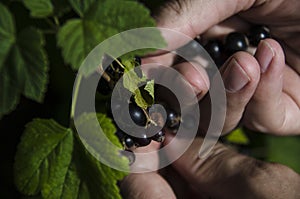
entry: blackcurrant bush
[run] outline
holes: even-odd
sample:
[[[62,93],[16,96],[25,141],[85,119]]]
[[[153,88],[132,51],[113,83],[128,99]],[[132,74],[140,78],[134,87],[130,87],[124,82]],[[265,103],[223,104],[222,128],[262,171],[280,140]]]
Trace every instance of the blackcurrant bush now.
[[[165,134],[161,129],[158,133],[151,137],[152,140],[159,142],[163,142],[165,138]]]
[[[225,41],[225,47],[228,54],[230,55],[238,51],[245,51],[247,49],[248,45],[247,37],[242,33],[237,32],[233,32],[229,34],[228,34]]]
[[[250,44],[255,45],[253,46],[257,46],[261,40],[268,38],[270,38],[270,34],[267,28],[263,26],[258,26],[260,25],[256,26],[255,26],[251,28],[248,36]]]
[[[140,126],[145,126],[147,122],[147,118],[143,110],[138,106],[134,103],[130,103],[129,106],[129,111],[131,118],[134,122],[136,124]]]

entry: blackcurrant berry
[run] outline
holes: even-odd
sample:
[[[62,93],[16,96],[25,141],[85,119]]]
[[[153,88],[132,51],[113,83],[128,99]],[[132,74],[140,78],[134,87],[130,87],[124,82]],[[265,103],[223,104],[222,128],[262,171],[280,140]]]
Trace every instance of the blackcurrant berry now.
[[[266,27],[262,26],[255,26],[250,29],[250,32],[248,36],[250,44],[253,44],[251,45],[257,46],[261,40],[268,38],[270,38],[270,34]]]
[[[145,126],[147,122],[147,118],[143,110],[138,106],[134,103],[130,103],[129,106],[129,111],[131,118],[134,122],[136,124],[140,126]]]
[[[121,130],[117,130],[115,133],[116,137],[117,136],[120,141],[122,141],[125,137],[126,134],[122,131]]]
[[[167,116],[166,123],[166,127],[172,130],[177,129],[179,128],[180,124],[180,114],[178,114],[178,113],[171,109],[167,109]]]
[[[112,90],[110,87],[109,82],[105,80],[105,79],[101,77],[98,84],[97,89],[97,91],[103,95],[107,95],[111,94]]]
[[[134,142],[132,138],[127,136],[126,138],[125,136],[124,143],[127,149],[128,147],[128,149],[134,147],[135,143],[134,145]]]
[[[165,138],[165,134],[162,130],[158,132],[158,133],[151,137],[152,140],[159,142],[163,142]]]
[[[213,41],[209,41],[204,47],[207,52],[208,52],[211,57],[215,62],[217,66],[221,66],[222,65],[224,61],[223,54],[223,46],[221,42],[217,40],[211,40]]]
[[[135,137],[133,138],[135,143],[136,143],[137,146],[142,146],[140,147],[145,146],[146,146],[150,144],[151,140],[151,139],[148,138],[146,134],[143,133],[140,137]]]
[[[225,46],[227,53],[232,54],[238,51],[244,51],[246,50],[248,46],[248,42],[246,36],[242,33],[237,32],[233,32],[229,34],[228,34],[225,41]]]

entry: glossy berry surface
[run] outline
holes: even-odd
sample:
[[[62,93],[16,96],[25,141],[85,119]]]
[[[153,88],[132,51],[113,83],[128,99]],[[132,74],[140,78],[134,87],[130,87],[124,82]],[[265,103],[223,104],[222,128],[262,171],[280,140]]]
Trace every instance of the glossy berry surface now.
[[[129,111],[131,118],[135,124],[136,124],[140,126],[145,126],[147,122],[147,120],[146,116],[144,112],[140,107],[133,103],[130,103],[129,106]]]
[[[255,26],[250,29],[250,32],[248,36],[250,44],[255,45],[253,46],[257,46],[261,40],[263,40],[267,38],[270,38],[270,34],[266,27],[262,26]]]
[[[217,40],[212,40],[208,42],[204,47],[207,52],[208,52],[211,57],[215,62],[217,65],[218,66],[222,65],[223,61],[223,52],[224,48],[221,42]]]
[[[245,51],[247,49],[248,45],[247,37],[242,33],[237,32],[233,32],[229,34],[228,34],[225,41],[225,46],[226,52],[230,55],[236,52],[241,51]]]
[[[130,137],[125,137],[124,142],[124,143],[127,148],[131,148],[135,145],[133,139]]]
[[[133,138],[135,143],[136,143],[137,146],[146,146],[150,144],[151,140],[151,139],[148,138],[146,134],[143,134],[139,137],[135,137]]]
[[[179,114],[173,110],[172,109],[168,109],[167,112],[166,127],[173,130],[174,129],[178,129],[180,124],[180,114]]]
[[[150,138],[153,140],[159,142],[163,142],[165,138],[165,133],[162,131],[160,131],[152,137]]]

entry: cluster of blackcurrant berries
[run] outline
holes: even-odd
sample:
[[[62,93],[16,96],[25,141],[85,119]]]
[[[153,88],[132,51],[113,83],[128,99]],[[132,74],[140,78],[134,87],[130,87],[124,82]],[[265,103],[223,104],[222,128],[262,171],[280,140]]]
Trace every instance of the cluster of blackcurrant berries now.
[[[130,92],[125,89],[117,95],[116,99],[114,95],[113,107],[110,97],[107,101],[107,115],[112,118],[117,128],[117,132],[115,134],[123,145],[124,146],[124,150],[129,151],[137,147],[143,147],[149,145],[152,140],[158,142],[163,142],[165,138],[165,130],[176,132],[180,126],[181,120],[181,116],[178,112],[166,105],[166,102],[156,102],[159,106],[154,105],[144,109],[137,105],[133,96],[129,100],[120,95],[125,92]],[[116,59],[114,60],[108,56],[103,59],[102,65],[104,65],[108,62],[110,63],[103,73],[98,84],[97,91],[103,96],[110,96],[117,82],[122,80],[121,78],[124,74],[124,69],[121,65],[121,60]],[[135,67],[134,71],[138,77],[142,78],[143,74],[140,67]],[[135,56],[134,61],[135,66],[141,66],[141,59]],[[129,158],[130,162],[134,162],[134,155],[132,152]],[[118,121],[113,117],[113,113],[118,113]],[[141,85],[139,88],[143,96],[143,89],[145,85]],[[159,85],[154,84],[154,94],[156,91]],[[129,129],[131,132],[126,133],[121,129]],[[144,127],[142,128],[138,128],[138,131],[136,127]],[[128,116],[128,110],[129,112],[130,119]],[[129,120],[133,122],[132,124]]]
[[[233,32],[227,35],[225,39],[225,41],[217,40],[211,40],[207,42],[204,46],[205,49],[210,55],[215,62],[218,67],[221,67],[223,63],[224,63],[226,59],[236,52],[241,51],[246,51],[247,49],[250,45],[256,47],[259,43],[262,40],[270,37],[270,33],[269,31],[265,26],[257,25],[258,26],[253,26],[250,30],[248,34],[246,34],[239,32]]]

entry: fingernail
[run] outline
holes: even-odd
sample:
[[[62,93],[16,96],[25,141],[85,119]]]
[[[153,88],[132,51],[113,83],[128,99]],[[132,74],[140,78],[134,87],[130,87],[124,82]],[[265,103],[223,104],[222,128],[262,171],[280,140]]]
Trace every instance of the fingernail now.
[[[225,88],[227,92],[234,93],[239,91],[246,86],[246,85],[250,80],[249,76],[247,74],[239,64],[236,60],[237,59],[232,58],[226,68],[223,75],[223,79]]]
[[[258,61],[260,65],[261,71],[261,73],[265,73],[267,70],[272,60],[275,55],[275,53],[270,44],[267,42],[263,40],[259,43],[257,50],[257,53],[256,51],[255,56]]]

